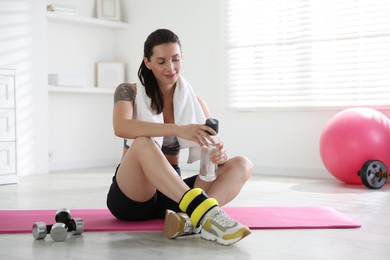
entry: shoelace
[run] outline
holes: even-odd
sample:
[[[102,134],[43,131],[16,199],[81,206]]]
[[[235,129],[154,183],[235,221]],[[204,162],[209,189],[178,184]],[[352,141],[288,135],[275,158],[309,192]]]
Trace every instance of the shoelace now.
[[[184,233],[191,233],[193,231],[193,227],[191,223],[187,222],[185,222],[184,231]]]
[[[231,227],[235,225],[236,223],[235,221],[228,216],[227,216],[225,212],[220,209],[219,209],[212,215],[212,219],[216,221],[216,222],[222,226],[227,227],[225,226]]]
[[[193,227],[188,216],[183,214],[181,216],[182,220],[183,218],[184,224],[184,231],[185,233],[189,233],[193,231]]]

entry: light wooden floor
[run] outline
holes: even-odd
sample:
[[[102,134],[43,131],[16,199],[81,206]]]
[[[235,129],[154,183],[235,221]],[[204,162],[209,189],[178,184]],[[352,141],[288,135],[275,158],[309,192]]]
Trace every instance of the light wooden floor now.
[[[196,236],[173,240],[166,239],[161,232],[86,232],[80,236],[73,236],[63,242],[53,242],[50,237],[42,241],[35,241],[31,234],[14,234],[0,235],[0,259],[127,259],[269,259],[390,259],[390,184],[386,184],[381,190],[369,190],[362,186],[348,186],[332,179],[313,179],[270,177],[255,175],[238,196],[229,206],[288,206],[321,205],[330,207],[359,222],[363,225],[361,229],[322,229],[300,230],[255,230],[251,235],[234,245],[226,247],[202,239]],[[106,193],[110,184],[114,167],[105,168],[77,170],[33,176],[20,177],[19,184],[0,186],[0,209],[56,209],[66,207],[71,209],[82,208],[105,208]]]

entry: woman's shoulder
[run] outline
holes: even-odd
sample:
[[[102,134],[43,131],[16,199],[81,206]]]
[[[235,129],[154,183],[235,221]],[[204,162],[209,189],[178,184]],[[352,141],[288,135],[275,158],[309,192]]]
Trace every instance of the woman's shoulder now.
[[[115,92],[114,96],[115,102],[122,100],[127,101],[134,101],[136,96],[137,88],[136,83],[121,83],[121,84],[117,86]]]
[[[136,91],[137,88],[136,83],[131,83],[125,82],[120,84],[116,87],[116,91],[119,90]]]

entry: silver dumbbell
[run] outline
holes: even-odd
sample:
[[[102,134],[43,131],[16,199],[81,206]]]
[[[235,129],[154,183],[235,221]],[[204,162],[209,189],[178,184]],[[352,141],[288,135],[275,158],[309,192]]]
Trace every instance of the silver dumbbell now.
[[[70,210],[66,208],[62,208],[56,211],[55,219],[56,223],[62,223],[67,224],[72,218]]]
[[[52,225],[47,225],[43,222],[37,222],[33,224],[32,231],[33,237],[37,240],[44,239],[49,233],[53,240],[58,242],[63,241],[66,239],[68,231],[69,232],[73,232],[74,235],[78,235],[83,233],[84,231],[84,223],[83,219],[79,218],[74,218],[76,219],[71,219],[68,224],[60,223],[56,223]]]
[[[33,224],[32,231],[33,237],[37,240],[44,239],[49,233],[54,241],[65,241],[68,232],[73,232],[73,234],[78,235],[84,232],[84,223],[83,219],[79,218],[72,219],[71,217],[70,210],[64,208],[57,211],[56,214],[55,219],[57,223],[52,225],[47,225],[43,222],[37,222]]]

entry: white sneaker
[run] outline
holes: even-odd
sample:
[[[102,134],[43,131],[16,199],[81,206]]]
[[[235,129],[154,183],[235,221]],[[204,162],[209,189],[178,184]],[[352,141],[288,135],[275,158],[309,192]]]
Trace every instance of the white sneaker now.
[[[201,228],[200,227],[196,228],[191,224],[190,219],[186,213],[180,212],[177,213],[171,210],[166,210],[164,226],[164,232],[168,238],[172,238],[171,239],[184,235],[196,234],[200,232]]]
[[[202,224],[201,237],[208,240],[215,241],[223,245],[230,245],[235,243],[252,233],[248,227],[241,224],[228,216],[222,209],[218,207],[214,207],[202,218],[201,223]]]

